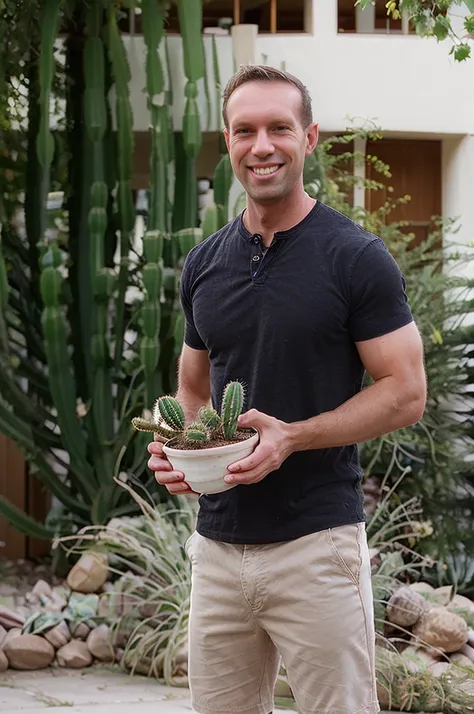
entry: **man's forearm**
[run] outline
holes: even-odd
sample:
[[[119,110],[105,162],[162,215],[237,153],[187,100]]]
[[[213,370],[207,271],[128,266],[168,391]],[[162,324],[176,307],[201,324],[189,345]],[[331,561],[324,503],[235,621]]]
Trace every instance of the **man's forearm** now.
[[[300,451],[336,447],[360,443],[415,423],[421,418],[425,404],[425,391],[417,387],[406,389],[401,392],[391,377],[386,377],[363,390],[334,410],[322,414],[304,421],[288,424],[289,437],[294,451]]]
[[[183,408],[185,415],[185,422],[187,426],[193,421],[197,419],[199,408],[202,406],[209,406],[211,401],[210,395],[198,394],[192,390],[184,386],[180,386],[176,394],[176,398]]]

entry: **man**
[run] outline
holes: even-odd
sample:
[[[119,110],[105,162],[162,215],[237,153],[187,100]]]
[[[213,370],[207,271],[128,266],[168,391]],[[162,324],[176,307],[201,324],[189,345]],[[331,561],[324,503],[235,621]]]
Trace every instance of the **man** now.
[[[334,210],[312,199],[303,189],[303,161],[316,147],[318,135],[307,90],[295,77],[270,67],[241,67],[224,92],[225,137],[234,172],[248,194],[245,212],[190,252],[181,280],[181,298],[186,317],[186,333],[179,366],[178,397],[190,422],[204,402],[219,408],[224,385],[231,379],[241,380],[246,387],[246,409],[238,424],[258,429],[261,438],[253,454],[229,466],[227,480],[238,486],[220,494],[201,496],[197,528],[186,545],[193,569],[189,640],[189,676],[194,709],[203,714],[270,714],[274,687],[281,655],[299,712],[324,714],[373,714],[378,711],[375,674],[373,606],[357,444],[419,421],[424,410],[426,390],[421,339],[408,307],[403,276],[381,240]],[[149,466],[170,493],[190,493],[183,473],[173,471],[157,441],[149,445]],[[375,382],[361,392],[364,369]]]

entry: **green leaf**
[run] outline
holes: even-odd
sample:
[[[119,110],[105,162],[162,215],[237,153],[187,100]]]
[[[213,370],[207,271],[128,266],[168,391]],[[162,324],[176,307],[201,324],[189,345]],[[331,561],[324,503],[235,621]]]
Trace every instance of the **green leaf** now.
[[[0,496],[0,513],[18,530],[28,536],[41,540],[50,540],[54,537],[54,533],[37,521],[23,512],[2,496]]]
[[[471,13],[474,13],[474,0],[464,0],[464,3],[468,8]]]
[[[465,43],[462,43],[456,47],[454,51],[454,56],[455,60],[459,61],[463,61],[469,58],[471,53],[471,49],[469,45]]]
[[[372,0],[357,0],[355,4],[355,6],[360,5],[361,9],[363,10],[370,4]]]
[[[437,16],[436,20],[432,30],[433,34],[439,42],[445,40],[448,36],[451,29],[451,24],[446,18],[442,16]]]
[[[474,33],[474,14],[470,16],[465,18],[464,23],[464,27],[467,33],[472,34]]]

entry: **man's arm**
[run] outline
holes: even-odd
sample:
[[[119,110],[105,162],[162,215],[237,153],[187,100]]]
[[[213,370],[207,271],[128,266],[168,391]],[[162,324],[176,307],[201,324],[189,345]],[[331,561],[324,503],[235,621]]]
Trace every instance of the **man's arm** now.
[[[178,388],[176,396],[184,410],[187,424],[196,419],[199,408],[204,405],[209,405],[211,396],[210,391],[210,371],[209,358],[207,350],[203,350],[193,349],[184,343],[179,361],[178,372]]]
[[[360,443],[416,423],[423,416],[426,400],[426,380],[423,359],[423,347],[421,338],[414,322],[386,335],[362,342],[356,343],[364,367],[374,380],[372,384],[334,410],[320,415],[303,422],[297,422],[289,425],[290,436],[294,451],[318,448],[327,448]]]
[[[269,473],[278,468],[292,452],[337,447],[362,442],[415,423],[420,419],[424,411],[426,400],[426,380],[423,359],[423,344],[416,326],[413,322],[384,336],[357,343],[357,350],[366,369],[375,382],[335,409],[304,421],[289,424],[252,409],[240,417],[239,426],[244,427],[254,426],[260,432],[260,442],[253,454],[237,462],[228,469],[233,476],[225,478],[230,482],[252,483],[261,480]]]

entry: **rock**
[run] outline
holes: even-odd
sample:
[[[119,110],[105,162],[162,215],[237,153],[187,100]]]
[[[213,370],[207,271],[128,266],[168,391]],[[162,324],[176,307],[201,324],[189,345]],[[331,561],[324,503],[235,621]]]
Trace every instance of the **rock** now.
[[[53,646],[46,640],[42,637],[35,635],[19,635],[7,643],[4,648],[4,651],[7,656],[11,668],[22,670],[34,670],[43,669],[49,666],[54,659],[55,651]]]
[[[425,598],[419,593],[407,587],[401,587],[391,596],[388,602],[386,612],[388,620],[393,623],[402,627],[409,627],[415,624],[423,613],[428,609]]]
[[[132,614],[137,605],[137,598],[129,594],[120,592],[109,591],[100,595],[98,610],[98,616],[105,618],[110,618],[115,619],[125,614]]]
[[[426,594],[434,594],[434,588],[430,584],[420,581],[421,582],[416,582],[409,585],[409,589],[421,594],[425,593]]]
[[[1,649],[0,652],[0,672],[6,672],[6,669],[7,671],[9,665],[8,658],[5,653]]]
[[[472,647],[474,647],[474,630],[470,629],[469,628],[468,635],[468,644]],[[0,645],[1,647],[1,643]]]
[[[2,646],[5,639],[7,635],[7,632],[5,628],[1,625],[0,626],[0,651],[2,648]]]
[[[3,649],[4,649],[8,642],[21,635],[22,631],[20,628],[12,628],[12,629],[8,631],[6,636],[3,641],[2,648]]]
[[[424,643],[439,649],[444,652],[449,653],[457,651],[467,642],[468,636],[468,628],[466,623],[463,618],[441,606],[435,606],[423,614],[413,628],[413,635],[418,638]]]
[[[82,623],[78,623],[76,627],[72,629],[72,633],[75,639],[83,641],[87,640],[88,636],[91,631],[90,627],[84,623],[80,622]]]
[[[457,653],[452,654],[450,658],[452,662],[456,663],[456,664],[469,667],[474,669],[474,663],[464,654],[460,652],[455,652]]]
[[[68,625],[66,621],[63,621],[48,631],[46,631],[43,635],[47,641],[51,643],[57,650],[69,642],[71,638],[71,634]]]
[[[108,575],[108,562],[107,555],[90,551],[82,555],[78,562],[74,565],[69,574],[67,579],[67,583],[71,590],[82,593],[95,593],[102,587],[106,580]]]
[[[24,625],[25,617],[21,616],[16,612],[6,607],[0,606],[0,624],[7,630],[14,628],[20,628]]]
[[[59,667],[64,667],[78,669],[84,668],[89,666],[93,663],[93,658],[86,643],[78,640],[73,640],[64,645],[57,651],[56,656]]]
[[[473,663],[474,663],[474,648],[469,645],[470,644],[466,644],[461,647],[459,651],[465,656]]]
[[[474,616],[474,603],[468,598],[461,595],[456,594],[450,602],[446,606],[449,610],[461,615],[465,614],[472,619]]]
[[[174,660],[173,677],[188,676],[188,653],[187,648],[181,648],[177,653]],[[279,696],[284,696],[282,695],[276,695]]]
[[[109,627],[103,623],[91,631],[87,639],[87,645],[92,655],[101,662],[112,662],[114,659],[114,651],[111,644]]]
[[[429,669],[436,677],[440,677],[441,675],[446,673],[450,668],[450,663],[443,661],[439,661],[432,664]]]
[[[410,671],[414,673],[427,668],[432,669],[434,665],[438,663],[440,658],[441,654],[430,648],[427,648],[411,645],[404,649],[402,655],[404,660],[406,661]]]
[[[41,597],[52,598],[52,590],[50,585],[44,580],[40,579],[36,583],[31,592],[31,594],[37,596],[41,601]]]
[[[1,650],[0,651],[0,673],[1,673],[7,670],[9,666],[9,662],[7,657],[5,653]]]

